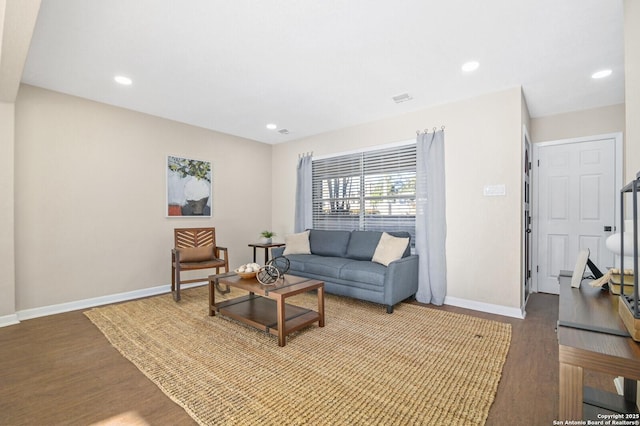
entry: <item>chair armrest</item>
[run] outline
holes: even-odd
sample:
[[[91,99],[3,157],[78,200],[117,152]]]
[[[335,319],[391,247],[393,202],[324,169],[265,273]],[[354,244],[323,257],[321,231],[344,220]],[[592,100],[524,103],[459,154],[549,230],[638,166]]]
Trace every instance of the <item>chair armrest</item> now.
[[[220,258],[220,253],[221,251],[224,252],[225,256],[224,258],[227,259],[228,253],[228,248],[226,247],[220,246],[216,246],[215,254],[217,258]]]
[[[225,263],[225,272],[228,273],[229,271],[229,264],[228,251],[227,247],[219,246],[217,246],[215,252],[216,257],[220,259],[223,259]],[[224,252],[224,257],[221,257],[219,253]]]

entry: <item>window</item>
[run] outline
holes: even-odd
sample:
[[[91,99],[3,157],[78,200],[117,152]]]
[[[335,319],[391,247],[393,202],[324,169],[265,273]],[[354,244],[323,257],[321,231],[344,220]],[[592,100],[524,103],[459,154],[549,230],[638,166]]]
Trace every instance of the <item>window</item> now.
[[[312,164],[313,206],[313,229],[400,231],[410,232],[413,246],[415,239],[416,144],[402,146],[314,160]]]

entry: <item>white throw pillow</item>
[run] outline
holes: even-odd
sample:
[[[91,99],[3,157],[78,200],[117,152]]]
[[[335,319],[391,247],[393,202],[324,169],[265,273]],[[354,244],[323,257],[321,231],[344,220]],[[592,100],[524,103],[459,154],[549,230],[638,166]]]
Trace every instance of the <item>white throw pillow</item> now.
[[[285,242],[286,246],[283,255],[298,254],[311,254],[310,247],[309,239],[309,235],[310,231],[308,230],[302,233],[286,235],[285,238]]]
[[[392,262],[401,258],[406,249],[409,242],[409,237],[405,238],[395,237],[385,232],[383,232],[373,256],[372,261],[387,266]]]

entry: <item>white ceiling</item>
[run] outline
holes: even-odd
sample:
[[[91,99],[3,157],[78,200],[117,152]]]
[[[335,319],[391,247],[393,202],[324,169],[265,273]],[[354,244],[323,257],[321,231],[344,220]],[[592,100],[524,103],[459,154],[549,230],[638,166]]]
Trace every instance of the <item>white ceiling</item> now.
[[[25,83],[267,143],[278,143],[521,85],[532,117],[624,103],[623,0],[188,0],[43,0],[22,79]],[[464,74],[459,67],[471,58],[481,63],[476,73]],[[613,75],[603,80],[591,80],[591,73],[604,68],[613,69]],[[119,73],[134,79],[131,86],[119,86],[112,78]],[[391,97],[407,91],[414,100],[396,105]],[[270,121],[291,132],[287,136],[265,127]]]

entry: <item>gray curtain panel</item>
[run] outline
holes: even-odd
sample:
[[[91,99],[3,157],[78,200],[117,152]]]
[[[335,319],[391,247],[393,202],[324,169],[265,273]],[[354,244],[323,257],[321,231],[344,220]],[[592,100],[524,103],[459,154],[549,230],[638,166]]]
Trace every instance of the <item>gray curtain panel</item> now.
[[[439,131],[432,133],[422,133],[417,136],[416,206],[416,237],[415,246],[416,252],[419,256],[419,284],[416,298],[419,302],[443,305],[446,294],[446,213],[444,155],[444,131]]]
[[[295,201],[295,213],[294,232],[298,233],[310,228],[312,228],[312,155],[308,154],[304,154],[298,159],[297,170],[296,198]]]

